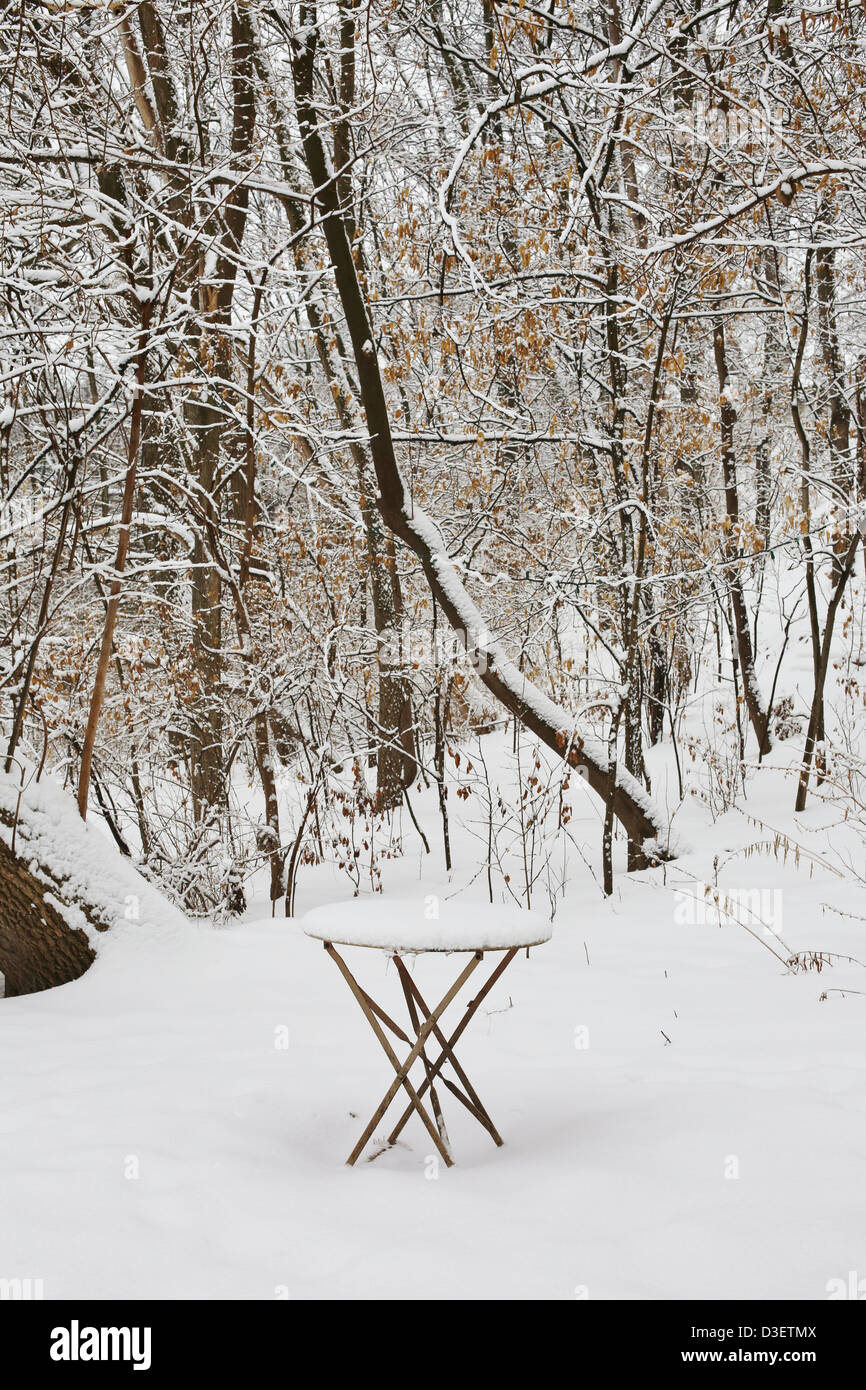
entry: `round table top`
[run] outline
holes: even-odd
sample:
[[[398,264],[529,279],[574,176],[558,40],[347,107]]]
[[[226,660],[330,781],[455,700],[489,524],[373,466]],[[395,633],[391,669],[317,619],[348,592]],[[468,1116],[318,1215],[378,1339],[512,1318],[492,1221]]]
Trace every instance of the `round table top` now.
[[[375,896],[322,905],[305,914],[301,920],[302,929],[308,936],[335,944],[365,947],[387,951],[393,954],[412,954],[426,952],[471,952],[523,948],[538,945],[550,939],[553,930],[550,922],[540,914],[506,904],[470,903],[420,891],[416,896],[400,898]]]

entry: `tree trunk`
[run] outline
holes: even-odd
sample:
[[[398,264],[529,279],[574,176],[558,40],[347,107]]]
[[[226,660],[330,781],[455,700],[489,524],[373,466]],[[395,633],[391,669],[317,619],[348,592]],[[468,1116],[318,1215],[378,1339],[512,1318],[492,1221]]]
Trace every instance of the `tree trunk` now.
[[[462,634],[482,682],[498,702],[573,766],[583,766],[589,784],[604,798],[609,788],[607,760],[603,751],[597,751],[575,732],[571,716],[533,687],[520,673],[497,644],[488,640],[481,617],[449,560],[438,527],[410,505],[395,454],[386,400],[374,343],[375,334],[360,285],[334,181],[321,138],[313,96],[316,43],[315,10],[304,4],[300,11],[301,32],[292,45],[292,64],[302,145],[318,205],[324,215],[322,225],[352,343],[362,404],[365,409],[370,449],[379,488],[379,507],[389,527],[418,557],[432,591],[454,629]],[[623,770],[618,774],[613,810],[634,843],[642,848],[647,840],[657,842],[667,834],[664,819],[635,778]],[[651,853],[663,856],[667,851],[656,843]]]
[[[0,836],[0,971],[5,977],[5,992],[8,997],[36,992],[67,983],[81,976],[95,959],[95,954],[84,931],[70,927],[52,900],[58,898],[58,884],[46,881],[44,869],[40,866],[38,877]],[[11,829],[12,819],[4,813],[0,817],[3,824]],[[93,921],[93,925],[104,929],[105,924]]]
[[[739,502],[734,441],[735,410],[728,393],[729,378],[723,322],[717,321],[714,330],[714,352],[718,378],[721,425],[722,463],[726,510],[725,554],[729,562],[728,580],[745,704],[762,755],[770,752],[769,714],[764,709],[755,671],[754,656],[745,597],[738,563],[740,546],[739,523]]]
[[[778,264],[778,248],[766,247],[763,253],[763,274],[766,290],[779,301],[779,311],[767,314],[763,351],[760,436],[757,444],[755,456],[755,527],[762,538],[765,551],[769,549],[771,537],[771,504],[773,493],[773,483],[771,463],[771,446],[775,424],[775,407],[778,396],[785,353],[782,332],[781,288]]]
[[[843,392],[845,368],[838,336],[835,255],[835,248],[825,246],[817,248],[815,255],[816,296],[818,308],[818,336],[828,381],[830,419],[829,432],[831,475],[836,486],[842,490],[843,500],[847,502],[853,481],[850,452],[850,426],[851,412]]]
[[[114,631],[129,543],[129,534],[133,510],[141,436],[142,410],[151,301],[147,298],[142,305],[135,393],[131,413],[127,468],[114,570],[104,621],[102,640],[82,752],[78,791],[78,805],[81,818],[86,820],[91,769],[98,725],[103,704],[107,674],[112,652]]]

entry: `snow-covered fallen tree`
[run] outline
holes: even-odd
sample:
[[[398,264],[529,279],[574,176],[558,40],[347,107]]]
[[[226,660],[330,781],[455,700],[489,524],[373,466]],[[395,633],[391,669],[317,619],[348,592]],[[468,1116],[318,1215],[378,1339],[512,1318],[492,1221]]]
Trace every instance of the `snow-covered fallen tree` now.
[[[0,966],[7,996],[31,993],[67,983],[81,976],[93,962],[106,933],[117,930],[139,931],[148,922],[170,929],[182,926],[184,920],[98,830],[80,821],[73,799],[46,780],[22,788],[13,776],[0,775]]]

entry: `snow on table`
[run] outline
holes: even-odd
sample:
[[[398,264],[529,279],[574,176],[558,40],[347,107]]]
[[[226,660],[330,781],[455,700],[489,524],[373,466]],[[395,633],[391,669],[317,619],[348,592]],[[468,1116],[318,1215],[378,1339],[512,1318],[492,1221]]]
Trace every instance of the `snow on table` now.
[[[318,907],[305,914],[300,925],[308,936],[338,944],[376,948],[399,954],[488,950],[504,950],[541,944],[551,938],[552,926],[542,915],[511,906],[458,902],[420,895],[403,899],[383,898],[356,899]]]

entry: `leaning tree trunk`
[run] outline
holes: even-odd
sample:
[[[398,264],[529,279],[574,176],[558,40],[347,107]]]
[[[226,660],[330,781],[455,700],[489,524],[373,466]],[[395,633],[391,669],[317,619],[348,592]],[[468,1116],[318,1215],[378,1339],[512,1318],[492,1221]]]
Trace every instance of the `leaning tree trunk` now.
[[[376,728],[370,732],[375,748],[377,775],[377,807],[390,811],[402,802],[404,790],[411,785],[417,773],[414,716],[410,685],[391,658],[399,647],[403,609],[395,558],[375,507],[376,482],[366,450],[354,439],[348,445],[357,473],[377,647],[379,701]],[[335,126],[334,159],[336,193],[350,241],[354,224],[350,169],[350,114],[354,104],[354,0],[341,0],[341,36],[340,117]],[[356,393],[353,385],[335,367],[331,351],[342,364],[347,360],[340,332],[321,311],[312,284],[304,297],[305,312],[342,429],[351,436],[357,427],[352,399]],[[282,115],[271,94],[268,102],[284,176],[290,177],[294,168],[294,147]],[[293,236],[293,253],[299,272],[309,277],[303,241],[304,220],[292,197],[281,199]],[[264,91],[272,92],[273,82],[265,55],[258,51],[253,60]]]
[[[378,717],[372,739],[375,746],[377,777],[376,799],[379,810],[392,810],[402,803],[404,790],[412,785],[417,773],[414,716],[410,685],[401,672],[401,662],[393,659],[400,647],[403,609],[392,539],[385,535],[375,503],[376,479],[366,450],[355,440],[348,445],[357,473],[375,630],[377,635]],[[342,0],[341,38],[340,118],[335,125],[334,146],[335,189],[350,242],[355,224],[350,171],[350,114],[354,105],[354,0]],[[357,423],[350,397],[355,395],[353,384],[345,380],[332,361],[332,349],[341,363],[347,359],[340,332],[326,319],[311,288],[304,298],[306,316],[315,340],[317,354],[330,389],[342,429],[353,435]],[[304,221],[293,199],[285,199],[283,205],[293,234],[295,263],[301,273],[308,276],[302,236]],[[279,111],[273,103],[271,110],[284,174],[288,177],[293,168],[292,144]],[[259,79],[268,90],[271,81],[266,61],[258,54],[257,61]]]
[[[5,992],[8,997],[40,991],[72,981],[84,973],[96,956],[83,930],[71,928],[53,905],[49,888],[0,840],[0,971],[5,977]]]
[[[606,753],[576,733],[571,716],[528,682],[495,641],[489,641],[482,618],[447,555],[439,528],[417,509],[411,509],[395,453],[386,398],[374,344],[375,335],[358,276],[331,165],[322,142],[314,100],[314,70],[317,39],[314,8],[305,4],[300,11],[302,30],[293,41],[292,64],[303,153],[315,191],[314,200],[323,214],[322,226],[352,344],[361,399],[365,410],[370,450],[379,488],[378,505],[389,527],[419,558],[430,588],[454,629],[462,634],[481,680],[494,698],[545,743],[582,772],[591,787],[605,799],[609,792],[609,771]],[[670,851],[663,843],[667,832],[664,818],[637,780],[623,769],[618,774],[612,809],[632,842],[642,848],[651,841],[648,857],[666,857]]]
[[[37,992],[74,981],[88,969],[98,953],[102,934],[117,928],[123,933],[149,932],[154,924],[180,932],[187,926],[184,916],[146,881],[102,833],[81,822],[75,801],[46,778],[32,787],[0,773],[0,968],[9,996]]]
[[[69,901],[63,885],[47,866],[37,861],[26,840],[16,836],[15,815],[5,807],[0,807],[0,971],[5,977],[5,994],[9,997],[41,991],[75,980],[86,971],[96,956],[84,930],[72,927],[63,914],[62,907]],[[74,905],[96,930],[107,930],[110,924],[100,919],[94,907],[77,900]]]

